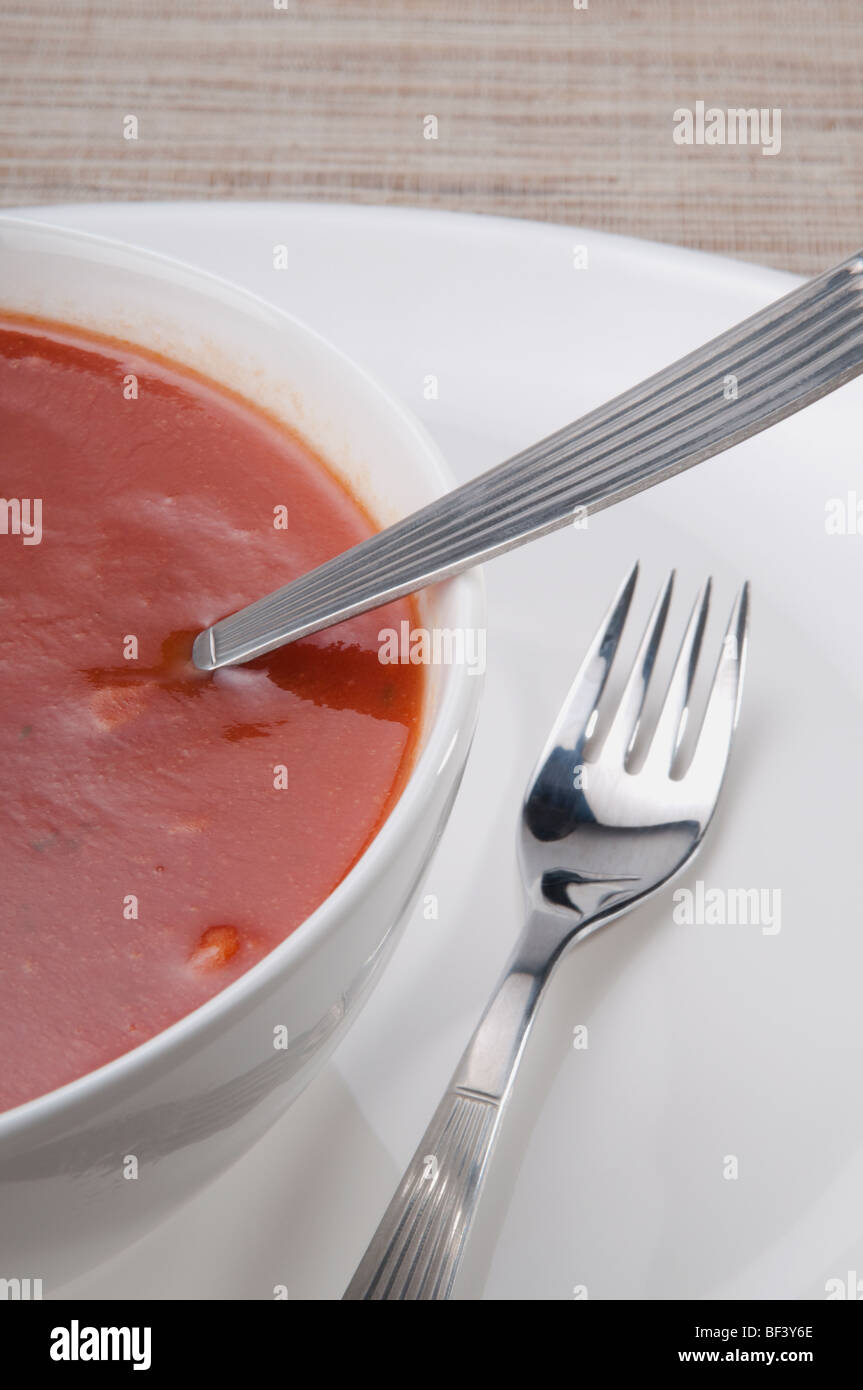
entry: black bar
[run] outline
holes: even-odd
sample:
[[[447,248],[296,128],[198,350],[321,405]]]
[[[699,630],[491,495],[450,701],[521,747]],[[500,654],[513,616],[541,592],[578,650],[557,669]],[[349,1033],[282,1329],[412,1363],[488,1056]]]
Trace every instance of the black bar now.
[[[220,1378],[241,1374],[246,1382],[260,1371],[309,1378],[309,1359],[320,1355],[319,1371],[329,1380],[348,1344],[322,1340],[316,1314],[309,1323],[308,1307],[276,1300],[269,1302],[5,1302],[0,1305],[0,1334],[6,1366],[14,1366],[17,1380],[36,1371],[59,1377],[133,1374],[136,1361],[142,1373],[158,1379],[166,1372],[212,1372]],[[546,1325],[556,1341],[546,1349],[535,1347],[540,1375],[547,1355],[569,1364],[574,1375],[592,1363],[607,1371],[664,1371],[711,1365],[720,1369],[801,1367],[830,1373],[857,1363],[863,1324],[857,1299],[817,1302],[767,1300],[753,1302],[573,1301]],[[397,1314],[393,1325],[385,1313],[356,1314],[356,1305],[332,1304],[333,1334],[348,1333],[355,1358],[358,1338],[367,1332],[392,1373],[400,1366],[402,1374],[409,1369],[395,1342],[389,1352],[381,1337],[411,1314]],[[454,1303],[433,1318],[435,1327],[452,1327],[452,1318],[466,1338],[499,1324],[496,1303]],[[441,1347],[444,1374],[452,1373],[452,1344],[447,1340],[422,1344],[422,1378],[427,1380],[436,1345]],[[514,1323],[508,1314],[509,1331],[523,1341],[525,1306]],[[531,1303],[532,1315],[547,1318]],[[106,1359],[89,1359],[93,1350]]]

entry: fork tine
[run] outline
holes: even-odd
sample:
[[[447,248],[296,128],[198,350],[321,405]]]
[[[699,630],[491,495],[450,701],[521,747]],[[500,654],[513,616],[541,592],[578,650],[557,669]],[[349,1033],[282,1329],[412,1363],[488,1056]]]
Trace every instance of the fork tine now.
[[[590,736],[594,723],[598,704],[606,684],[630,606],[640,567],[637,561],[615,596],[589,647],[534,769],[531,785],[541,776],[551,750],[561,744],[571,744],[572,748]]]
[[[615,761],[624,762],[634,743],[637,734],[650,681],[668,613],[676,572],[672,570],[664,587],[656,599],[636,656],[605,740],[601,756]]]
[[[687,779],[693,777],[702,783],[705,793],[710,796],[717,796],[727,760],[733,732],[739,715],[748,639],[749,613],[749,585],[747,581],[742,587],[734,603],[719,655],[704,715],[691,760],[683,776]]]
[[[613,663],[629,610],[639,571],[639,564],[636,562],[611,604],[586,653],[561,712],[567,725],[577,720],[589,737],[589,726],[593,721]]]
[[[645,767],[658,767],[667,775],[684,733],[693,683],[709,608],[712,581],[708,578],[696,598],[675,664],[653,736],[645,760]]]

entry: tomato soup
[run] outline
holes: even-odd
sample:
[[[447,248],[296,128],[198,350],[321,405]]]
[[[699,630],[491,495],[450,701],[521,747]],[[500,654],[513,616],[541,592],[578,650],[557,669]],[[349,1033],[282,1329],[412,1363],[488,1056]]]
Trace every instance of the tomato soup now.
[[[422,712],[422,671],[416,666],[380,663],[378,632],[415,618],[412,601],[398,602],[236,668],[204,675],[190,664],[191,643],[197,631],[368,536],[374,528],[361,507],[302,442],[239,398],[167,362],[64,327],[0,316],[0,728],[2,887],[0,909],[0,1109],[23,1102],[107,1062],[180,1018],[247,970],[298,926],[338,884],[377,832],[410,768]]]

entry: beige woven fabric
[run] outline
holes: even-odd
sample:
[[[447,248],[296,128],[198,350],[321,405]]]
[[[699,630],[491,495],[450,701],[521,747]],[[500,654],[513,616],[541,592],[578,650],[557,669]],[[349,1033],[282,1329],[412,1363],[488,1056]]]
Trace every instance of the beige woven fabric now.
[[[311,199],[415,205],[487,212],[573,223],[715,250],[802,271],[818,270],[863,244],[863,0],[588,0],[584,10],[567,0],[103,0],[0,0],[0,203],[9,206],[66,200],[214,198]],[[675,144],[673,111],[699,101],[710,107],[781,108],[781,149],[769,157],[757,146]],[[124,139],[124,116],[138,118],[138,140]],[[424,117],[437,117],[437,139],[424,139]]]

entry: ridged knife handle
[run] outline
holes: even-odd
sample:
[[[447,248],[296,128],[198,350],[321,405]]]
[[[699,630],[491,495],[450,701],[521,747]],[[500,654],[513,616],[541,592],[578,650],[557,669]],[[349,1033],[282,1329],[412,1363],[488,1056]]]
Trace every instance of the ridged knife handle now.
[[[804,285],[637,386],[399,522],[197,635],[193,659],[202,670],[233,664],[421,588],[622,499],[730,447],[783,418],[863,371],[863,252]]]

